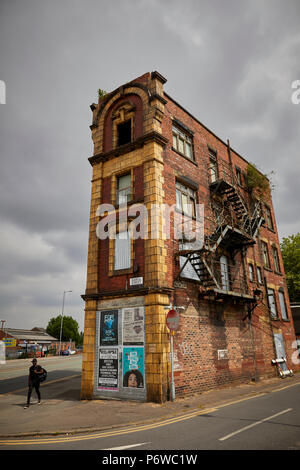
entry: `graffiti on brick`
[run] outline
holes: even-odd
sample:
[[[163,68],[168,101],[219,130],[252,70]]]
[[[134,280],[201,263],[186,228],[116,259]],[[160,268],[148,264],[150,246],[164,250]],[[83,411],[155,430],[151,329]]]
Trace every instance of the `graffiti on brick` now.
[[[193,345],[186,342],[183,342],[178,345],[178,349],[179,348],[181,354],[184,355],[191,355],[193,352]]]

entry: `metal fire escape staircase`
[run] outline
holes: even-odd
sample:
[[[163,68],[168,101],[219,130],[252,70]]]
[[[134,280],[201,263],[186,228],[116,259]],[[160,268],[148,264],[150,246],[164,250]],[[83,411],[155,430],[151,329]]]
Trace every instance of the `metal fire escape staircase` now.
[[[254,244],[257,233],[263,221],[259,201],[255,205],[254,209],[250,212],[241,194],[236,181],[226,162],[222,163],[220,170],[219,177],[210,182],[211,193],[218,196],[223,202],[223,209],[211,217],[204,217],[204,224],[207,233],[204,237],[204,242],[201,249],[189,250],[186,243],[180,244],[179,255],[184,262],[182,262],[179,277],[187,266],[196,273],[194,280],[198,280],[201,286],[200,291],[205,294],[213,293],[219,297],[230,296],[246,302],[253,302],[253,295],[250,294],[245,273],[241,264],[234,261],[232,266],[220,266],[220,253],[224,250],[232,254],[231,259],[235,261],[235,256],[238,252],[245,251],[247,247]]]

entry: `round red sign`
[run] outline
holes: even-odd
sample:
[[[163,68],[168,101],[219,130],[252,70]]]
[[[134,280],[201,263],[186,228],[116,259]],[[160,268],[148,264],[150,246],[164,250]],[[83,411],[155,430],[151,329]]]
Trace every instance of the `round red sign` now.
[[[172,331],[174,331],[178,329],[179,327],[180,314],[175,310],[173,309],[169,311],[166,318],[166,323],[168,328]]]

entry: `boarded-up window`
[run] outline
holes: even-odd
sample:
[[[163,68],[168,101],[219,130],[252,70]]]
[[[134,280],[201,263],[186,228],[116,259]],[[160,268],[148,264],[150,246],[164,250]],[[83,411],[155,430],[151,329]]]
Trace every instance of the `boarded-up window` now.
[[[127,231],[116,234],[115,245],[114,268],[116,270],[129,269],[131,266],[131,240]]]
[[[277,358],[286,358],[286,356],[284,342],[282,334],[281,334],[277,333],[279,334],[274,334],[274,338],[276,353]]]

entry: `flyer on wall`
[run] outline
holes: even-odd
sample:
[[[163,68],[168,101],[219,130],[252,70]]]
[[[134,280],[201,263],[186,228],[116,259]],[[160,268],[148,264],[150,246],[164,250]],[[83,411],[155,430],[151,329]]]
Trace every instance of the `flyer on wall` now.
[[[100,322],[100,346],[118,346],[118,310],[109,310],[107,311],[101,311]]]
[[[144,375],[144,347],[135,347],[123,347],[123,387],[127,388],[128,387],[144,388],[144,382],[145,384]]]
[[[123,345],[144,345],[144,307],[137,307],[133,308],[127,308],[123,309]]]
[[[99,370],[98,385],[98,389],[114,390],[117,391],[118,389],[118,351],[117,347],[112,349],[100,349],[99,354]]]

